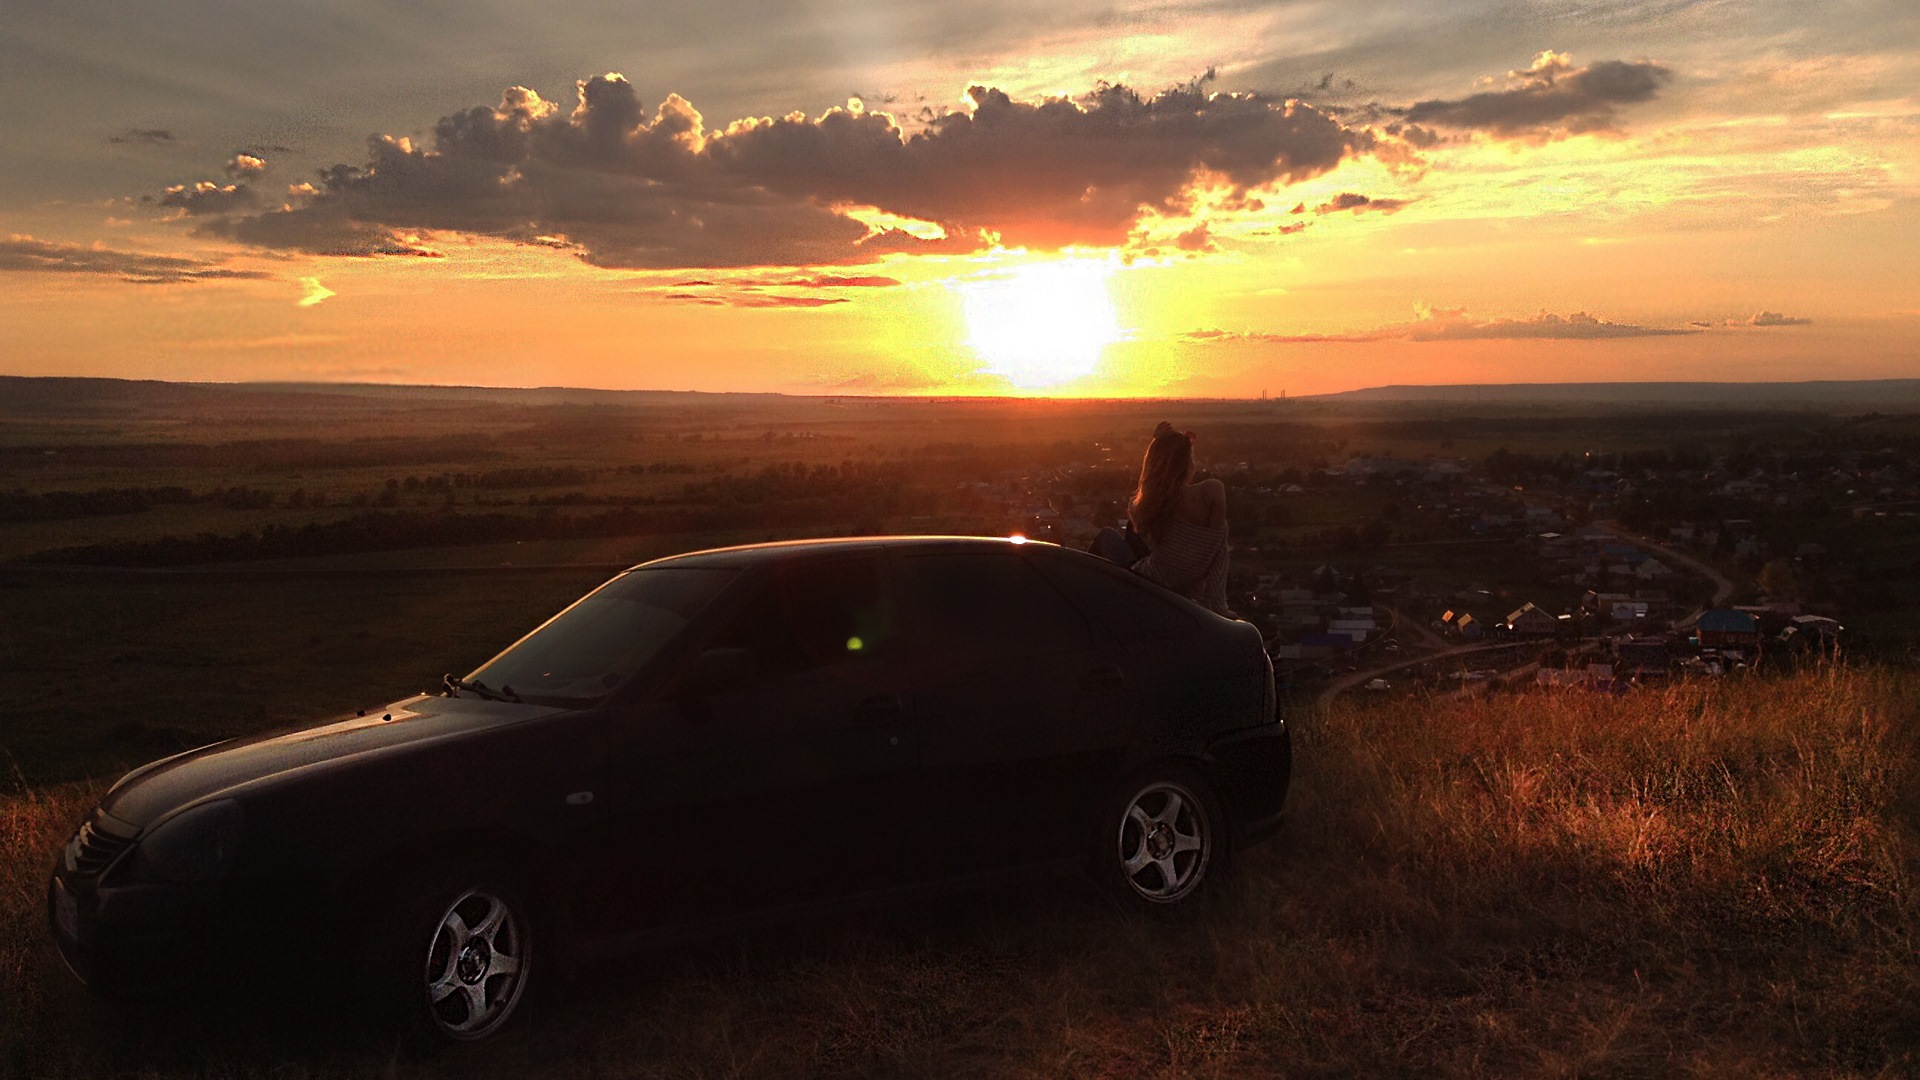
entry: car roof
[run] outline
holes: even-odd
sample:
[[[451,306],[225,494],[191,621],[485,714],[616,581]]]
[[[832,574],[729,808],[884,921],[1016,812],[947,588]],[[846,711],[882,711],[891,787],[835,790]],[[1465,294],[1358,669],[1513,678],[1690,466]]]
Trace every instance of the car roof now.
[[[741,568],[775,562],[865,551],[884,550],[910,553],[987,551],[1005,549],[1016,545],[1058,549],[1057,545],[1018,537],[940,536],[870,536],[782,541],[705,550],[665,557],[632,567],[718,567]]]

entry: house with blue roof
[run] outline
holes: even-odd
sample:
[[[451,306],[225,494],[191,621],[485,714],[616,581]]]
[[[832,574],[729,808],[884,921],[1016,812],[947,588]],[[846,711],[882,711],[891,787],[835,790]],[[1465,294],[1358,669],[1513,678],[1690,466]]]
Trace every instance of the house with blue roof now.
[[[1748,648],[1757,646],[1760,639],[1760,627],[1754,616],[1745,612],[1723,609],[1713,609],[1702,612],[1697,621],[1696,627],[1702,647],[1723,647]]]

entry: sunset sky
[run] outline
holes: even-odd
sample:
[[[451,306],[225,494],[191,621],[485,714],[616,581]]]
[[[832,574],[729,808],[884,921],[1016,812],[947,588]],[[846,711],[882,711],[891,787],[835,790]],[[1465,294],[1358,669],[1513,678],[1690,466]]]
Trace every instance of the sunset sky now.
[[[0,374],[863,393],[1279,396],[1397,383],[1893,378],[1920,376],[1920,5],[1910,0],[1503,0],[1440,3],[808,0],[651,5],[591,0],[444,3],[19,0],[0,29]]]

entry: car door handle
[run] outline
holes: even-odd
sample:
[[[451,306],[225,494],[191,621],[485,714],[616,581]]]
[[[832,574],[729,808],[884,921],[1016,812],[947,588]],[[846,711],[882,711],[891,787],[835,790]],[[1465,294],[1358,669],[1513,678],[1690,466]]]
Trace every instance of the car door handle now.
[[[877,725],[900,719],[904,712],[904,700],[897,694],[885,694],[867,698],[854,705],[851,717],[853,723],[857,725]]]
[[[1125,679],[1123,670],[1118,665],[1105,665],[1094,669],[1083,675],[1080,680],[1080,685],[1084,690],[1093,692],[1117,690],[1124,686]]]

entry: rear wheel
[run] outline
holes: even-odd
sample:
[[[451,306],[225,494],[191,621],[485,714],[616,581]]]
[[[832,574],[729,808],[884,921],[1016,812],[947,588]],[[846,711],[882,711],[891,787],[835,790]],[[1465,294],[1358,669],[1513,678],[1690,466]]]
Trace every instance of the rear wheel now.
[[[1171,763],[1141,772],[1118,789],[1118,797],[1110,800],[1097,834],[1094,870],[1105,886],[1123,900],[1148,910],[1171,910],[1191,905],[1225,870],[1228,856],[1224,815],[1208,784],[1191,770]]]

